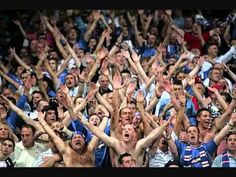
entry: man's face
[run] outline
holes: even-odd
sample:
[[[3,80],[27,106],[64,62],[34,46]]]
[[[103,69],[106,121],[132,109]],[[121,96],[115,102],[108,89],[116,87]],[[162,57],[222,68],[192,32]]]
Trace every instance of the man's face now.
[[[9,135],[9,131],[7,126],[5,125],[1,125],[0,123],[0,139],[4,139],[8,137]]]
[[[128,103],[127,107],[130,108],[133,118],[134,117],[136,110],[136,105],[133,103]]]
[[[208,129],[210,125],[210,122],[211,116],[210,112],[206,111],[202,111],[201,113],[197,118],[198,122],[199,120],[199,125],[206,129]]]
[[[236,135],[234,134],[230,135],[227,139],[227,148],[229,151],[236,152]]]
[[[48,125],[52,125],[52,122],[53,124],[56,120],[56,114],[55,110],[48,110],[46,114],[45,121],[46,121]]]
[[[185,73],[180,73],[177,75],[177,79],[183,81],[181,80],[185,79],[185,75],[186,77]]]
[[[77,33],[75,29],[70,29],[68,33],[68,36],[70,40],[74,40],[77,39]]]
[[[80,151],[84,149],[85,147],[85,139],[79,134],[75,134],[77,135],[74,135],[71,141],[71,143],[72,149],[76,151]]]
[[[198,90],[202,96],[205,92],[205,89],[203,85],[199,83],[196,83],[195,85]]]
[[[61,122],[56,121],[52,123],[51,126],[52,130],[54,131],[61,132],[63,128],[63,126]]]
[[[38,93],[34,93],[32,96],[32,101],[34,106],[36,107],[37,104],[40,99],[42,99],[42,95]]]
[[[174,83],[173,87],[174,93],[176,96],[181,94],[183,92],[183,88],[182,85],[175,85]]]
[[[33,147],[34,143],[34,136],[31,128],[27,128],[26,127],[22,128],[21,132],[21,136],[22,142],[24,147],[29,148]]]
[[[135,132],[134,128],[131,124],[127,124],[123,127],[122,131],[122,135],[124,143],[125,142],[132,142],[132,140],[133,140],[135,136]]]
[[[5,120],[7,115],[7,111],[5,107],[3,106],[5,105],[0,104],[0,121]]]
[[[14,148],[12,147],[14,147],[12,142],[8,140],[4,140],[6,141],[3,141],[2,145],[1,149],[2,148],[1,150],[3,155],[5,156],[9,156],[14,150]]]
[[[100,78],[99,82],[100,86],[100,88],[104,89],[108,89],[109,83],[109,81],[107,77],[102,75]]]
[[[221,72],[217,69],[213,69],[211,73],[211,75],[210,79],[215,82],[218,82],[221,78]]]
[[[208,54],[215,56],[219,55],[218,54],[218,49],[216,45],[213,45],[209,47],[208,50]]]
[[[89,44],[87,45],[91,48],[94,48],[95,47],[97,43],[96,39],[93,39],[93,38],[89,40]]]
[[[99,125],[101,121],[99,117],[96,115],[94,115],[89,118],[89,123],[93,124],[95,126],[99,126]]]
[[[132,113],[130,109],[131,108],[123,108],[121,111],[120,117],[121,119],[121,123],[122,125],[131,124],[132,122]]]
[[[192,126],[188,128],[187,132],[188,140],[190,143],[190,144],[195,145],[198,143],[199,139],[199,133],[197,127]]]
[[[57,64],[56,60],[52,59],[54,60],[49,60],[49,64],[53,71],[57,71]]]
[[[124,158],[123,156],[122,163],[121,167],[126,168],[135,167],[136,165],[135,164],[135,160],[130,156],[125,156]]]
[[[47,101],[43,100],[42,100],[38,102],[37,110],[40,111],[44,110],[42,109],[44,108],[50,105],[49,104]]]
[[[75,79],[73,75],[70,74],[66,76],[66,85],[69,89],[75,86]]]

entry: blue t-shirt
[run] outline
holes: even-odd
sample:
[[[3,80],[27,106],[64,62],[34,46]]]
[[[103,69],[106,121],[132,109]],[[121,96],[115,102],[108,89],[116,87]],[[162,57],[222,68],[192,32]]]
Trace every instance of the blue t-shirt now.
[[[206,152],[208,159],[208,163],[211,164],[211,157],[215,151],[217,147],[216,143],[212,140],[207,143],[204,143],[203,146]],[[196,159],[200,159],[199,151],[200,153],[199,147],[192,147],[191,161],[194,160],[196,160],[196,162],[192,164],[192,166],[190,167],[201,168],[202,166],[201,161],[197,161]],[[183,166],[184,163],[184,161],[185,149],[187,144],[178,140],[176,140],[175,143],[177,147],[178,153],[179,154],[180,162]]]

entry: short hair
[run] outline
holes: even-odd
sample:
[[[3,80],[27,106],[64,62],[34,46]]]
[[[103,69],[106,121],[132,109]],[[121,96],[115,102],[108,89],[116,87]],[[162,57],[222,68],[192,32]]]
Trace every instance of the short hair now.
[[[45,98],[43,92],[36,90],[32,92],[32,95],[38,93],[39,94],[44,98]]]
[[[12,142],[13,146],[13,151],[15,147],[15,141],[11,138],[5,138],[2,142],[2,146],[5,141],[9,141]]]
[[[49,102],[49,106],[45,106],[42,110],[42,112],[46,112],[46,113],[50,110],[51,110],[55,111],[56,117],[56,121],[58,119],[58,115],[57,106],[55,103]]]
[[[226,139],[226,143],[228,140],[229,136],[234,135],[236,135],[236,131],[231,131],[227,134]]]
[[[195,125],[189,125],[186,130],[187,132],[189,128],[192,127],[196,127],[198,131],[199,134],[200,132],[199,128]]]
[[[24,124],[21,128],[21,132],[23,128],[28,128],[32,130],[33,134],[34,135],[36,131],[35,127],[29,124]]]
[[[210,111],[206,108],[200,108],[197,112],[196,116],[197,115],[198,118],[204,110],[205,111],[206,111],[210,113]]]
[[[125,152],[125,153],[120,155],[118,159],[119,164],[123,164],[123,158],[129,156],[133,157],[132,156],[130,153]]]
[[[173,79],[173,85],[179,85],[183,86],[182,81],[180,80],[175,79],[174,81]]]

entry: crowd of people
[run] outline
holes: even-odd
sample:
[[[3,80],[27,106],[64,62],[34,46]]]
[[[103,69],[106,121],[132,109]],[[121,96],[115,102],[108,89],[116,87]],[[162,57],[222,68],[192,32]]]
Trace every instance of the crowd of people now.
[[[0,14],[1,23],[0,38],[0,167],[10,168],[19,167],[93,167],[104,168],[108,167],[121,168],[134,167],[157,168],[168,168],[172,167],[185,168],[236,167],[236,30],[236,11],[232,10],[224,11],[223,16],[220,11],[180,10],[140,10],[26,10],[6,11]]]

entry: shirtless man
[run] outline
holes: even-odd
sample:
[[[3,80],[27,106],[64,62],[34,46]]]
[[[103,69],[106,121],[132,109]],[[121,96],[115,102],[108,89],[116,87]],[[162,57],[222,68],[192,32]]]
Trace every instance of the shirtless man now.
[[[85,136],[82,133],[78,131],[73,135],[69,144],[65,143],[62,139],[55,134],[55,133],[45,121],[44,119],[45,115],[45,113],[39,112],[38,117],[38,119],[40,123],[46,132],[48,133],[62,157],[66,167],[95,167],[95,151],[97,147],[98,142],[98,138],[94,136],[90,142],[88,144],[85,140]],[[98,129],[102,131],[103,132],[105,128],[107,120],[108,119],[104,118]]]
[[[151,131],[151,133],[146,136],[146,137],[139,140],[136,138],[137,134],[132,124],[127,124],[123,126],[121,139],[119,139],[115,137],[110,137],[107,135],[97,127],[91,124],[83,117],[79,115],[78,117],[81,122],[95,135],[101,139],[105,144],[114,150],[114,158],[116,159],[112,159],[116,162],[115,166],[117,167],[120,165],[117,163],[120,156],[120,155],[126,153],[126,152],[131,154],[133,158],[136,162],[136,166],[138,167],[142,167],[143,165],[143,159],[145,152],[146,148],[150,146],[153,142],[156,139],[161,135],[168,126],[171,121],[171,119],[170,118],[167,122]]]

